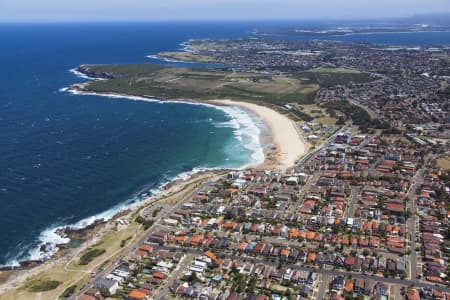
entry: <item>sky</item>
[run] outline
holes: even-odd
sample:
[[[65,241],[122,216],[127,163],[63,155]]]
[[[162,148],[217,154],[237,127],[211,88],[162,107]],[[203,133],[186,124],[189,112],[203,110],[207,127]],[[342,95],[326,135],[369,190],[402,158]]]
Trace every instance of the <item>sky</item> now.
[[[418,14],[450,12],[450,0],[0,0],[0,22],[29,22],[40,21],[49,22],[54,21],[58,22],[95,21],[159,21],[182,20],[253,20],[276,19],[302,20],[311,19],[360,19],[405,17]]]

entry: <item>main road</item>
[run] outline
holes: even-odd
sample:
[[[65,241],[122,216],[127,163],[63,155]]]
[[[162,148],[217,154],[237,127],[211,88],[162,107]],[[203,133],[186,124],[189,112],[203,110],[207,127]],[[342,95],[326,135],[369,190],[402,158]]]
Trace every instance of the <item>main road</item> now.
[[[183,203],[187,200],[191,198],[197,193],[205,188],[209,183],[212,179],[212,176],[201,179],[198,179],[198,181],[205,180],[200,186],[196,187],[190,192],[186,195],[175,205],[170,209],[169,213],[163,214],[159,214],[152,226],[147,229],[140,239],[132,243],[123,249],[122,254],[106,267],[101,270],[90,280],[88,284],[77,292],[72,295],[69,299],[76,299],[84,293],[91,287],[93,283],[109,274],[118,266],[118,262],[127,254],[135,251],[142,244],[147,241],[149,235],[159,224],[162,218],[179,209]],[[149,205],[163,200],[166,198],[161,198],[151,202]],[[222,175],[219,175],[214,178],[220,177]],[[185,189],[188,185],[190,184],[186,184]],[[194,183],[195,181],[191,182]]]

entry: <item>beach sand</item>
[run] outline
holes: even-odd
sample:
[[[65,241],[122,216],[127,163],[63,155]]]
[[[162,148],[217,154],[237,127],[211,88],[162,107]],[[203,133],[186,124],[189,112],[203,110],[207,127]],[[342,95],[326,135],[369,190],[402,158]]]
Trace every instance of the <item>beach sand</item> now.
[[[261,118],[268,127],[270,133],[266,140],[261,141],[266,146],[274,145],[273,149],[266,151],[266,159],[263,165],[256,167],[260,169],[285,169],[294,166],[296,160],[307,153],[310,146],[303,138],[298,131],[294,122],[286,116],[274,110],[267,107],[251,103],[228,100],[212,100],[206,102],[216,105],[221,105],[236,106],[247,110]],[[101,226],[92,233],[95,237],[85,242],[81,247],[66,254],[62,257],[57,255],[52,259],[30,269],[20,270],[16,270],[13,274],[7,281],[0,284],[0,294],[13,290],[23,285],[28,280],[26,279],[56,267],[63,267],[79,253],[87,247],[93,244],[103,236],[114,224],[114,219],[107,222],[106,226]],[[217,176],[218,171],[208,171],[195,174],[186,180],[179,180],[168,185],[166,189],[154,196],[150,197],[139,203],[129,207],[128,216],[130,216],[140,208],[165,199],[171,195],[183,191],[187,185],[197,180],[203,180],[209,177]],[[63,292],[58,289],[52,292]]]
[[[227,100],[210,100],[210,104],[237,106],[245,109],[255,114],[261,118],[270,129],[272,141],[276,148],[272,153],[266,153],[266,160],[262,168],[274,168],[285,169],[294,166],[296,160],[306,154],[310,146],[299,133],[294,122],[286,116],[274,110],[264,106],[246,102]]]
[[[273,109],[269,108],[265,106],[247,102],[224,99],[213,99],[205,101],[198,101],[187,99],[174,99],[170,102],[176,101],[181,102],[206,103],[221,106],[237,106],[253,113],[261,118],[270,130],[270,137],[266,140],[261,141],[264,146],[272,144],[277,148],[275,150],[265,151],[265,162],[257,168],[272,169],[285,169],[294,166],[296,160],[307,154],[308,151],[311,146],[303,137],[299,132],[294,121]],[[109,97],[130,98],[137,100],[153,100],[165,102],[163,100],[158,100],[150,96],[146,96],[128,95],[112,93],[101,93],[85,91],[83,89],[84,84],[74,84],[66,90],[72,93],[79,94],[105,96]]]

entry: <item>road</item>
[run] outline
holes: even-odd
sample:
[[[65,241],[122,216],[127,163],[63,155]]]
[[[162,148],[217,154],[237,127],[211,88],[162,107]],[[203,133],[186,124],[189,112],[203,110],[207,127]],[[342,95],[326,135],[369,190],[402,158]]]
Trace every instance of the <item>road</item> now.
[[[324,300],[325,298],[325,294],[328,289],[329,280],[330,276],[329,274],[323,274],[322,276],[322,280],[320,283],[317,296],[317,300]]]
[[[407,194],[407,198],[409,201],[409,207],[410,217],[408,220],[408,231],[410,234],[410,248],[411,252],[409,256],[410,266],[410,275],[411,279],[417,281],[417,263],[416,240],[416,219],[415,194],[416,188],[422,184],[418,182],[420,170],[415,173],[416,174],[412,180],[412,183],[409,190]]]
[[[176,268],[168,277],[162,285],[157,290],[153,292],[153,299],[162,299],[162,298],[170,293],[170,288],[172,284],[174,281],[179,279],[180,277],[191,263],[194,256],[193,254],[186,254],[183,258],[178,264]]]
[[[355,210],[355,208],[357,204],[357,200],[359,193],[359,187],[351,187],[351,196],[350,194],[351,199],[350,203],[348,207],[344,216],[348,218],[353,218]]]
[[[345,125],[337,131],[325,141],[324,141],[320,147],[314,150],[306,155],[298,161],[296,163],[297,166],[300,165],[304,164],[310,160],[312,158],[318,153],[322,150],[326,148],[331,144],[332,144],[336,135],[342,132],[343,132],[349,128],[349,125]]]
[[[423,175],[424,169],[422,168],[417,170],[413,178],[412,178],[410,187],[407,193],[407,198],[409,203],[409,207],[410,217],[408,220],[408,231],[410,234],[410,246],[411,252],[409,256],[410,266],[410,270],[411,280],[418,281],[417,275],[418,263],[416,247],[417,232],[416,231],[417,220],[416,209],[416,190],[422,185],[423,181]],[[424,164],[425,167],[428,162],[433,156],[429,155],[425,157]]]
[[[369,115],[372,120],[377,119],[377,115],[373,110],[366,106],[354,100],[348,99],[348,102],[361,108],[366,111]]]
[[[180,206],[188,199],[192,198],[197,192],[202,190],[208,185],[212,178],[208,178],[208,179],[198,187],[197,187],[180,201],[167,213],[160,213],[155,220],[154,224],[147,230],[139,240],[131,244],[123,249],[122,253],[126,254],[132,252],[142,244],[148,239],[148,235],[158,226],[163,217],[164,217],[179,209]],[[124,255],[123,254],[106,267],[95,275],[84,288],[72,295],[69,299],[77,299],[81,295],[87,291],[92,285],[92,283],[104,277],[111,272],[117,267],[117,263],[122,259]],[[329,146],[334,140],[335,136],[339,133],[344,131],[348,129],[348,124],[339,130],[327,139],[320,147],[313,151],[308,154],[300,160],[296,165],[305,163],[312,158],[323,149]],[[164,199],[157,199],[154,203],[162,200]],[[220,174],[217,178],[221,176]]]
[[[309,271],[324,275],[333,276],[341,275],[350,276],[355,279],[371,279],[375,281],[382,282],[389,284],[397,284],[406,286],[413,285],[417,287],[423,287],[435,289],[448,293],[450,293],[450,287],[446,287],[441,285],[437,286],[433,284],[425,282],[406,279],[394,278],[390,277],[388,278],[369,274],[365,274],[343,270],[337,270],[314,267],[304,266],[296,264],[290,264],[288,268],[295,270]],[[273,262],[263,258],[255,257],[246,257],[229,254],[223,254],[224,257],[233,260],[237,259],[238,260],[267,265],[277,268],[279,264],[276,260]],[[185,253],[190,253],[196,255],[203,255],[204,251],[199,249],[185,248],[174,246],[157,246],[158,249],[173,251],[181,251],[184,249]]]
[[[329,276],[344,275],[350,275],[354,278],[369,279],[390,284],[398,284],[406,286],[413,285],[419,287],[426,287],[440,290],[445,292],[450,293],[450,288],[442,286],[437,286],[417,279],[417,254],[415,250],[416,246],[416,221],[415,192],[422,182],[422,170],[418,170],[415,175],[407,195],[409,202],[409,209],[411,216],[408,220],[408,230],[411,234],[411,254],[409,257],[411,279],[389,278],[381,277],[373,275],[365,275],[360,273],[350,272],[343,270],[321,269],[314,267],[309,267],[298,265],[291,265],[292,269],[311,271],[321,274],[328,280]],[[197,192],[204,189],[213,178],[209,178],[203,183],[194,189],[174,206],[164,214],[159,214],[155,222],[142,236],[138,241],[132,243],[124,249],[121,256],[120,256],[106,268],[98,273],[90,282],[87,286],[72,296],[70,299],[75,299],[89,288],[93,282],[105,276],[114,270],[123,255],[132,252],[147,240],[148,236],[156,227],[160,225],[162,218],[169,215],[180,208],[183,203],[194,196]],[[299,163],[305,163],[316,155],[317,153],[331,144],[338,133],[346,130],[349,126],[344,126],[318,148],[301,159]],[[271,262],[261,258],[253,258],[238,256],[230,254],[224,254],[225,257],[232,259],[238,259],[277,267],[278,262]],[[167,282],[158,292],[159,295],[164,295],[173,280],[178,278],[180,272],[184,271],[186,267],[184,263],[182,263],[169,278]],[[180,251],[184,250],[191,255],[202,255],[204,251],[195,249],[183,248],[175,246],[157,246],[161,249]],[[352,189],[352,202],[349,209],[348,216],[353,215],[357,196],[357,191]],[[318,299],[322,299],[327,287],[320,286],[318,295]],[[216,178],[223,176],[219,174]],[[188,260],[182,261],[187,263]]]
[[[171,208],[169,213],[163,214],[159,214],[155,220],[154,224],[144,233],[140,239],[129,245],[123,249],[122,254],[117,258],[110,264],[102,270],[97,273],[95,277],[93,277],[87,285],[79,291],[73,294],[69,299],[76,299],[90,288],[94,282],[104,277],[110,273],[118,266],[118,262],[127,254],[134,251],[142,244],[147,241],[149,235],[159,224],[162,219],[167,215],[179,209],[183,203],[187,200],[191,198],[198,192],[204,189],[209,183],[212,178],[209,178],[199,186],[195,188],[174,206]],[[162,199],[157,199],[154,203],[165,199]]]

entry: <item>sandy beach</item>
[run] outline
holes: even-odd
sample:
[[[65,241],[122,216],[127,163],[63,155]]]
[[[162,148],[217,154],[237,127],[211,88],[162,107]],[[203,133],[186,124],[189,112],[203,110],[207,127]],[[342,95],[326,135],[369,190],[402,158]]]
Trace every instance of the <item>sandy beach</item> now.
[[[227,100],[212,100],[207,102],[214,105],[219,105],[236,106],[244,109],[260,117],[268,127],[269,131],[269,135],[267,141],[261,141],[267,146],[274,145],[273,149],[266,151],[266,159],[264,163],[257,167],[265,169],[286,169],[293,166],[300,157],[306,154],[310,146],[299,133],[294,122],[286,116],[274,110],[264,106],[246,102]],[[63,255],[57,255],[52,259],[36,266],[32,269],[16,270],[11,277],[0,285],[0,294],[4,293],[20,286],[26,282],[29,278],[38,274],[50,272],[55,269],[64,269],[75,256],[82,251],[102,238],[108,232],[110,232],[114,225],[114,219],[94,230],[90,234],[91,237],[79,248]],[[132,216],[134,212],[145,206],[165,199],[170,195],[183,191],[187,185],[197,180],[217,175],[216,171],[208,171],[195,174],[188,179],[180,180],[168,184],[167,188],[156,195],[148,198],[141,202],[130,206],[125,218]],[[75,282],[79,280],[77,276],[72,279]],[[93,268],[82,272],[91,272]],[[143,233],[137,234],[136,239]]]
[[[263,167],[266,168],[276,168],[285,169],[293,166],[300,157],[306,154],[309,148],[309,144],[301,137],[295,125],[294,121],[274,110],[264,106],[246,102],[227,100],[213,100],[211,101],[207,101],[213,104],[236,106],[246,109],[259,116],[267,125],[270,129],[272,137],[272,141],[276,147],[276,149],[272,155],[272,159],[266,155],[266,161]]]
[[[311,145],[300,135],[294,121],[275,110],[262,105],[258,105],[253,103],[226,99],[213,99],[205,101],[198,101],[187,99],[174,99],[169,102],[180,102],[207,103],[212,105],[227,106],[236,106],[251,112],[260,117],[269,128],[271,137],[269,141],[262,141],[264,145],[273,143],[276,148],[274,151],[265,151],[265,161],[263,165],[259,166],[260,168],[271,169],[275,168],[282,169],[286,169],[293,166],[300,157],[306,155]],[[151,96],[128,95],[112,93],[103,93],[84,91],[84,84],[75,84],[65,90],[76,94],[93,95],[97,95],[109,97],[126,98],[135,100],[152,101],[160,101],[164,102],[166,100],[159,100]]]

